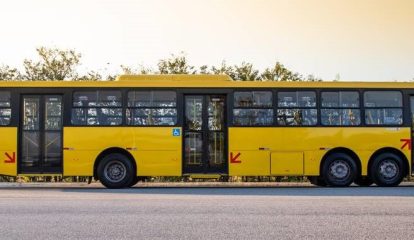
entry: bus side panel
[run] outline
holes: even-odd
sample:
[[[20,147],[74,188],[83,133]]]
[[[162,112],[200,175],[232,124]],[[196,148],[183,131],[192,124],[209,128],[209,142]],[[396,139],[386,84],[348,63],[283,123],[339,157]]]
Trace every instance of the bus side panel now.
[[[0,163],[0,174],[3,175],[16,176],[17,174],[17,135],[18,130],[14,127],[0,127],[0,134],[1,138],[0,143],[0,156],[1,154]]]
[[[304,168],[304,175],[319,175],[320,164],[323,157],[329,150],[338,147],[342,147],[347,148],[355,152],[361,160],[362,174],[366,176],[369,158],[379,149],[386,147],[401,149],[403,144],[402,139],[410,139],[410,128],[361,127],[350,127],[346,128],[334,127],[277,127],[273,128],[255,127],[244,127],[240,128],[232,127],[229,130],[229,175],[241,175],[245,172],[252,172],[253,168],[249,161],[243,161],[243,151],[257,152],[270,152],[270,155],[257,155],[254,162],[262,166],[254,166],[255,169],[265,168],[271,163],[272,167],[272,171],[271,175],[286,175],[286,172],[294,172],[300,169],[302,163],[299,158],[293,160],[289,168],[289,164],[283,162],[284,166],[279,168],[273,165],[279,161],[272,161],[268,156],[272,155],[281,156],[285,155],[291,158],[294,156],[300,156],[302,151],[304,158],[303,162]],[[407,159],[411,159],[411,154],[408,146],[400,150],[406,155]],[[241,153],[236,162],[231,161],[235,153]],[[257,175],[267,175],[262,171],[256,171]]]
[[[168,151],[170,150],[165,151],[159,150],[161,151],[136,151],[134,154],[134,158],[137,159],[138,163],[137,175],[140,176],[181,176],[181,151],[177,150],[175,151]]]
[[[99,154],[106,149],[113,148],[120,148],[129,151],[136,161],[137,167],[137,174],[141,176],[155,176],[153,175],[177,176],[181,175],[181,136],[173,136],[173,127],[66,127],[64,130],[64,146],[66,150],[64,152],[64,175],[67,176],[77,175],[82,176],[92,176],[94,163]]]

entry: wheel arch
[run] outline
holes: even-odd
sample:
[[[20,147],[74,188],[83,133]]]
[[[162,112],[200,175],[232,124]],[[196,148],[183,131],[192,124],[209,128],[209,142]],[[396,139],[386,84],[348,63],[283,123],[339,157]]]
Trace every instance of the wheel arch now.
[[[101,160],[106,156],[113,153],[117,153],[122,154],[128,157],[134,167],[134,171],[136,174],[137,169],[137,165],[135,160],[131,153],[128,151],[122,148],[118,147],[111,147],[102,151],[96,158],[94,162],[93,172],[93,176],[96,180],[97,176],[97,169]]]
[[[404,166],[404,176],[407,176],[409,172],[409,162],[406,156],[399,150],[395,148],[391,147],[385,147],[380,149],[379,149],[372,154],[369,160],[368,165],[368,175],[372,174],[371,173],[370,170],[375,158],[381,154],[386,153],[391,153],[396,155],[402,159]]]
[[[357,172],[356,176],[360,176],[362,170],[361,163],[360,159],[356,153],[350,149],[345,147],[337,147],[332,149],[331,149],[327,152],[326,152],[322,158],[321,163],[320,161],[319,175],[322,176],[322,170],[325,162],[328,157],[333,154],[338,153],[343,153],[348,155],[354,160],[357,167]]]

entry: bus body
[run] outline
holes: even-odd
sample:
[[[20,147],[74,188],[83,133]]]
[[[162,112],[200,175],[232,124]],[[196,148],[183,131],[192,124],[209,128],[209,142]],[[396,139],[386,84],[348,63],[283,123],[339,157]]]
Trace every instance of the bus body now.
[[[67,176],[89,176],[98,179],[109,188],[130,187],[143,177],[162,176],[306,176],[316,185],[347,186],[353,182],[363,185],[377,184],[383,186],[394,186],[412,174],[412,120],[414,105],[414,87],[413,83],[381,82],[278,82],[234,81],[224,75],[124,75],[113,81],[80,82],[64,81],[0,81],[0,174],[10,176],[56,175]]]

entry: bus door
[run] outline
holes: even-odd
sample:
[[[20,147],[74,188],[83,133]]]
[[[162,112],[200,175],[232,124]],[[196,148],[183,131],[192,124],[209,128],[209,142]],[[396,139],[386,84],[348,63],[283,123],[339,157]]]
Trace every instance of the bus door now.
[[[19,173],[62,173],[62,95],[23,95],[21,101],[21,114],[19,134],[20,134],[19,151]]]
[[[204,95],[184,95],[184,124],[183,128],[184,135],[183,139],[184,143],[183,164],[183,174],[190,173],[209,174],[218,173],[227,174],[227,150],[226,152],[227,140],[226,109],[226,95]]]

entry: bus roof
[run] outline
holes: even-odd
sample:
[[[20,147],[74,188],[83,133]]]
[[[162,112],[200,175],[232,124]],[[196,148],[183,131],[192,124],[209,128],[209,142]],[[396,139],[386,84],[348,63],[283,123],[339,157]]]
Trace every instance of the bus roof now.
[[[108,87],[112,88],[119,87],[141,87],[164,88],[391,88],[395,89],[402,88],[414,88],[414,83],[410,82],[374,82],[326,81],[317,82],[301,81],[296,82],[286,81],[233,81],[228,75],[200,75],[172,74],[170,75],[121,75],[114,81],[8,81],[4,80],[0,81],[0,88],[5,87],[55,87]]]

